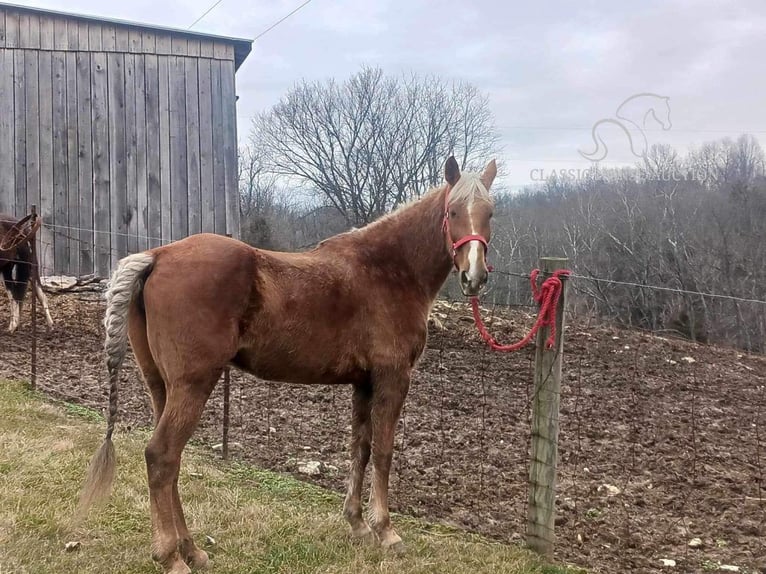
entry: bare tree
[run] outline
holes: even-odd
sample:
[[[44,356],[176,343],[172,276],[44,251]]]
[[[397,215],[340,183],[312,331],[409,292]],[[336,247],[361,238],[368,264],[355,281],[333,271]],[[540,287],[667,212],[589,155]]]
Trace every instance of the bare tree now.
[[[363,225],[440,182],[441,163],[451,152],[461,159],[464,169],[494,150],[499,140],[494,128],[487,98],[471,85],[463,83],[449,84],[435,77],[386,77],[380,69],[366,67],[342,84],[332,81],[297,84],[269,111],[255,118],[251,134],[251,146],[272,175],[289,179],[312,190],[344,217],[348,225]]]

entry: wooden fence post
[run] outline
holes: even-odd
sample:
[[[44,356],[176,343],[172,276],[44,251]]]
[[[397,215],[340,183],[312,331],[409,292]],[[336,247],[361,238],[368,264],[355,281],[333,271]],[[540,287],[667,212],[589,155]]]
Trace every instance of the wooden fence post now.
[[[559,411],[564,332],[564,311],[566,306],[567,280],[562,277],[562,291],[556,312],[556,338],[552,349],[545,349],[545,341],[551,335],[548,327],[541,328],[537,333],[534,381],[534,394],[532,400],[531,443],[529,478],[529,492],[527,518],[527,544],[534,550],[543,555],[552,555],[554,546],[555,498],[558,455]],[[540,258],[541,280],[548,278],[554,271],[565,268],[568,260],[564,258]]]
[[[30,242],[31,246],[32,269],[31,278],[31,289],[29,290],[31,298],[31,361],[30,384],[32,389],[36,389],[37,371],[37,298],[36,290],[40,281],[37,254],[37,237],[36,232],[32,234]],[[31,205],[31,225],[33,227],[37,220],[37,209],[36,205]]]

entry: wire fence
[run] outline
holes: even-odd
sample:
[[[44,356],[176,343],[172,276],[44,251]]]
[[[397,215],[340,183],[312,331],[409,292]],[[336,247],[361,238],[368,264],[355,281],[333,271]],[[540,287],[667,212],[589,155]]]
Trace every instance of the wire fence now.
[[[754,572],[763,565],[766,512],[763,439],[766,416],[766,358],[732,347],[701,345],[665,333],[620,329],[569,310],[566,319],[563,377],[560,398],[555,531],[555,557],[588,567],[591,572],[660,572],[672,563],[676,572],[701,572],[727,565]],[[447,292],[434,308],[428,346],[420,362],[398,427],[392,480],[392,509],[475,531],[502,541],[523,541],[527,527],[531,430],[534,400],[535,345],[509,355],[491,352],[476,333],[468,304]],[[208,402],[196,438],[210,448],[227,449],[232,457],[344,492],[348,466],[347,446],[350,434],[350,389],[345,386],[300,386],[261,381],[233,369],[228,387],[219,384]],[[104,301],[100,293],[83,292],[50,296],[55,325],[51,331],[38,327],[35,337],[37,388],[55,397],[104,411],[107,391],[102,357]],[[528,274],[500,270],[506,289],[487,292],[481,311],[493,335],[503,343],[518,339],[535,321],[537,307],[530,295]],[[120,427],[151,426],[151,407],[134,363],[129,358],[121,376]],[[0,378],[27,379],[31,368],[32,328],[26,320],[17,334],[0,334]],[[224,442],[222,418],[224,410],[230,416]],[[40,267],[50,246],[40,243]],[[573,275],[572,285],[595,278]],[[9,316],[6,302],[0,302],[0,316]],[[655,289],[644,285],[622,285],[634,289]],[[745,304],[723,297],[722,304]]]

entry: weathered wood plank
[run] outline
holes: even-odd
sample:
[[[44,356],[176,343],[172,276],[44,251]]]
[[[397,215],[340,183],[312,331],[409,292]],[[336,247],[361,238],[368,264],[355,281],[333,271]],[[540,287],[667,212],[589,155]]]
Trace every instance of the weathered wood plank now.
[[[169,35],[163,34],[157,34],[156,37],[155,47],[157,55],[169,55],[171,52],[171,39]]]
[[[128,53],[124,55],[125,63],[125,130],[124,134],[126,149],[127,187],[127,202],[125,215],[127,219],[127,253],[136,253],[138,249],[138,208],[136,163],[137,145],[136,106],[135,73],[135,55]]]
[[[6,25],[5,21],[6,15],[6,10],[0,10],[0,47],[5,47],[6,35]]]
[[[226,184],[225,165],[223,147],[224,136],[223,131],[223,104],[222,95],[221,62],[214,59],[211,63],[211,93],[213,137],[213,186],[214,220],[215,233],[222,234],[227,233],[226,222]]]
[[[129,51],[132,53],[140,53],[143,51],[142,46],[142,34],[140,30],[135,29],[131,28],[129,31]]]
[[[184,57],[173,56],[168,59],[169,80],[170,144],[170,158],[171,208],[171,236],[174,241],[188,236],[188,168],[186,126],[187,126]]]
[[[201,231],[215,233],[214,173],[213,164],[213,110],[211,90],[211,63],[210,59],[200,58],[198,64],[199,110],[200,174],[201,216]]]
[[[80,238],[79,209],[78,136],[77,64],[75,52],[67,52],[65,56],[66,68],[66,96],[67,166],[68,170],[67,185],[68,220],[70,238],[68,242],[68,269],[66,273],[76,276],[80,276],[79,261]]]
[[[117,41],[116,40],[117,30],[116,26],[112,24],[102,24],[102,44],[101,49],[105,51],[112,52],[118,50],[117,45],[116,47]]]
[[[155,53],[156,49],[156,37],[154,33],[147,31],[141,31],[142,51],[145,53]]]
[[[91,55],[86,52],[78,52],[76,56],[77,76],[77,106],[78,158],[77,162],[78,184],[79,228],[79,270],[81,274],[95,273],[94,244],[94,189],[95,171],[93,163],[93,156],[92,119],[96,114],[96,106],[91,94]]]
[[[76,51],[80,49],[79,39],[80,35],[80,23],[73,21],[67,21],[67,50],[72,51]]]
[[[88,51],[90,48],[89,40],[90,36],[90,30],[87,22],[78,22],[77,26],[78,32],[78,50],[83,51]]]
[[[187,38],[187,55],[191,57],[200,57],[200,40],[196,38]]]
[[[204,58],[208,58],[210,59],[214,58],[214,42],[207,40],[202,40],[200,43],[200,57]]]
[[[53,230],[54,252],[54,260],[53,271],[57,274],[71,274],[69,263],[69,238],[77,231],[70,228],[68,202],[68,141],[67,118],[67,84],[66,53],[61,51],[55,51],[51,53],[52,93],[52,186],[53,220],[56,226]]]
[[[160,150],[161,208],[162,217],[161,224],[161,237],[164,244],[172,240],[171,164],[170,129],[170,118],[169,99],[170,95],[169,80],[169,57],[158,57],[159,97],[159,122]]]
[[[114,270],[120,259],[128,254],[128,227],[129,215],[127,203],[127,153],[125,136],[126,130],[126,117],[125,54],[118,52],[107,53],[108,99],[109,163],[111,187],[110,192],[110,212],[112,240],[111,265]]]
[[[54,30],[53,49],[60,51],[68,50],[69,37],[68,34],[68,23],[66,19],[58,17],[53,20]]]
[[[183,56],[187,55],[188,44],[186,38],[174,35],[170,37],[171,43],[171,54],[178,56]]]
[[[226,44],[219,41],[214,41],[214,59],[225,60],[227,57]]]
[[[221,87],[223,110],[223,132],[224,136],[223,145],[225,167],[226,211],[227,232],[235,238],[240,238],[240,224],[238,190],[237,180],[238,174],[237,140],[236,123],[236,103],[234,62],[226,60],[221,62]]]
[[[142,54],[135,56],[135,124],[136,128],[135,139],[136,144],[135,159],[137,206],[136,214],[137,224],[137,250],[142,251],[149,247],[148,239],[150,235],[148,217],[148,192],[147,169],[147,122],[146,107],[147,103],[145,62],[147,57]]]
[[[146,54],[144,74],[146,125],[146,174],[147,192],[146,219],[147,223],[148,247],[155,247],[161,244],[162,230],[161,177],[160,120],[160,108],[158,58],[156,55]]]
[[[55,31],[53,18],[42,14],[39,19],[39,39],[40,43],[39,48],[42,50],[53,50],[54,48]]]
[[[109,101],[106,53],[94,51],[91,55],[92,143],[94,212],[94,252],[96,272],[105,277],[109,275],[111,264],[111,240],[110,189],[111,185],[109,161]],[[90,35],[89,40],[94,39]]]
[[[202,214],[200,176],[200,131],[199,108],[199,95],[197,58],[186,57],[184,61],[185,71],[185,90],[186,102],[185,106],[186,118],[187,180],[188,204],[188,235],[195,234],[201,232],[201,218]]]
[[[24,93],[26,114],[25,123],[25,142],[21,143],[26,146],[26,162],[25,166],[26,172],[26,204],[23,209],[23,213],[28,213],[30,205],[34,204],[40,207],[40,143],[39,81],[38,70],[38,52],[34,50],[24,50],[25,95]]]
[[[19,46],[19,14],[8,10],[5,16],[5,46],[9,48],[15,48]]]
[[[25,49],[40,49],[40,23],[38,15],[30,13],[21,12],[19,16],[19,47]]]
[[[19,28],[18,47],[24,49],[30,48],[30,13],[22,12],[18,15],[19,21]]]
[[[99,51],[103,50],[102,27],[100,24],[94,23],[90,22],[92,23],[88,23],[88,49],[91,51]]]
[[[38,233],[41,248],[38,254],[40,269],[43,275],[53,274],[55,257],[54,225],[58,225],[56,221],[54,207],[53,176],[53,122],[52,111],[53,107],[52,62],[52,53],[48,51],[39,51],[39,64],[38,88],[39,92],[39,189],[39,211],[44,221],[49,224],[42,227]],[[35,189],[29,184],[28,189]]]
[[[121,26],[116,28],[116,50],[122,52],[128,52],[130,47],[129,36],[129,30],[126,28]]]
[[[35,49],[40,49],[40,17],[36,14],[29,14],[28,21],[28,48]]]
[[[25,77],[26,67],[24,50],[13,50],[14,68],[14,136],[15,190],[15,206],[14,215],[19,218],[27,213],[28,205],[26,191],[26,85]]]
[[[0,213],[15,214],[15,164],[14,141],[14,55],[12,50],[0,49],[0,109],[4,112],[0,114],[0,168]]]

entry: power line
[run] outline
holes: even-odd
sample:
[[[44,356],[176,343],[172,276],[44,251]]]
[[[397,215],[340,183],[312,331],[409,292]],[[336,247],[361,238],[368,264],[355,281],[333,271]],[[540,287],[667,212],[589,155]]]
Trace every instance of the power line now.
[[[218,0],[212,5],[200,16],[189,26],[189,29],[193,28],[197,23],[198,23],[214,9],[224,0]]]
[[[260,38],[290,17],[312,1],[313,0],[306,0],[296,8],[286,15],[264,30],[253,38],[253,42],[257,41]]]

